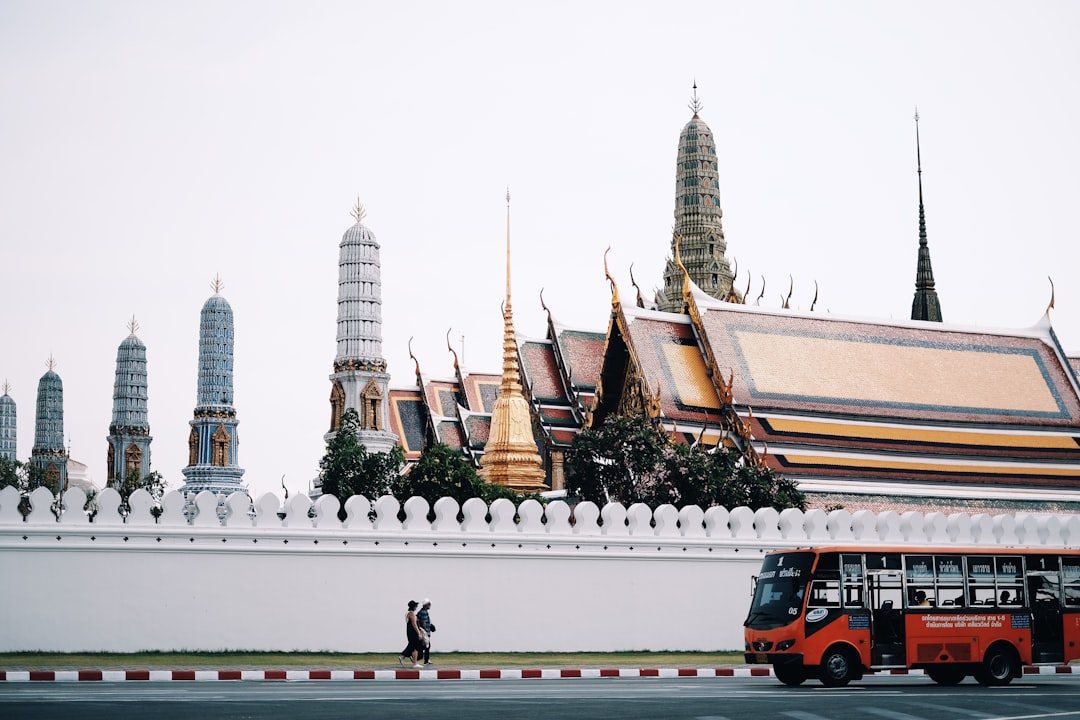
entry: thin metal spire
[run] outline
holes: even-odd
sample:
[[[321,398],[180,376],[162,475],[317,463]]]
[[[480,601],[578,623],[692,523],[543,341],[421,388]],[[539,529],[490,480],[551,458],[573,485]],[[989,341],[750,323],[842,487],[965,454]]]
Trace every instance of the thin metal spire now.
[[[695,119],[698,118],[699,112],[702,110],[703,106],[697,94],[696,78],[693,84],[693,91],[691,103],[688,107],[692,110]]]
[[[511,272],[510,249],[510,202],[511,198],[509,188],[507,185],[506,196],[507,207],[506,248],[506,311],[508,315],[512,315],[511,310]]]
[[[363,205],[361,203],[358,195],[356,203],[351,213],[352,217],[355,219],[356,223],[360,223],[364,218],[366,216],[366,212]]]
[[[917,106],[914,117],[916,130],[918,187],[919,191],[919,244],[915,295],[913,301],[911,319],[922,320],[941,322],[942,316],[939,299],[937,295],[928,246],[921,174],[921,145],[919,133],[919,117]]]
[[[914,118],[916,129],[917,151],[917,167],[919,198],[919,236],[920,246],[926,246],[927,242],[924,205],[923,200],[923,192],[921,178],[921,148],[918,123],[919,123],[919,114],[916,106]]]

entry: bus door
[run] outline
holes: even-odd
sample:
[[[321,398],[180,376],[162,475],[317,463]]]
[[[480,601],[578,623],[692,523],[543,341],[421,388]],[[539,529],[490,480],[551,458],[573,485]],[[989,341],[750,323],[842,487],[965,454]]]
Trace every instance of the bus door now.
[[[1026,582],[1027,593],[1032,613],[1033,662],[1064,662],[1064,644],[1062,606],[1062,583],[1061,570],[1058,556],[1035,555],[1027,557]]]
[[[1062,604],[1062,619],[1065,656],[1062,661],[1067,663],[1080,657],[1080,557],[1074,556],[1061,557],[1061,569],[1063,585]]]
[[[903,573],[900,555],[896,553],[866,553],[865,558],[867,597],[872,619],[872,633],[871,666],[905,666],[905,631],[903,611]]]

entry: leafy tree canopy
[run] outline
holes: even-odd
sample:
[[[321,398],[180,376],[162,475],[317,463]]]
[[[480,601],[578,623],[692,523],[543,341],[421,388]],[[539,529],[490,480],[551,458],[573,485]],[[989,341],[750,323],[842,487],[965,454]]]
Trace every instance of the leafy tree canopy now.
[[[372,453],[359,441],[358,434],[360,419],[355,409],[349,408],[343,412],[340,427],[328,444],[326,453],[320,462],[320,475],[323,493],[335,495],[342,502],[342,513],[345,501],[354,495],[359,494],[373,500],[385,494],[392,494],[404,461],[404,451],[397,445],[388,453]]]
[[[724,447],[688,446],[674,443],[668,434],[654,428],[646,417],[610,417],[600,428],[589,428],[580,433],[566,453],[567,490],[570,495],[602,505],[608,502],[618,502],[627,505],[638,502],[654,507],[667,503],[680,507],[693,504],[702,507],[720,505],[730,508],[745,506],[755,509],[766,507],[805,509],[805,497],[793,482],[764,467],[754,467],[744,461],[740,454]]]
[[[402,500],[415,496],[424,497],[432,507],[441,497],[453,497],[460,505],[470,498],[479,497],[489,504],[498,497],[512,500],[516,505],[528,498],[541,499],[538,495],[520,493],[510,488],[485,481],[461,452],[453,449],[443,443],[438,443],[425,448],[418,460],[400,480],[394,490],[395,496]]]

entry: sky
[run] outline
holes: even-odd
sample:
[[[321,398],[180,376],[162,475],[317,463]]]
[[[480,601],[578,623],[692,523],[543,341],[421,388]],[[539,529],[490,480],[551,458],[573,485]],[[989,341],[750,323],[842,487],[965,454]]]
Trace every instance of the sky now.
[[[18,457],[31,456],[37,384],[51,355],[65,386],[65,430],[71,452],[103,486],[117,348],[133,316],[147,349],[152,466],[180,488],[196,391],[199,313],[218,274],[235,315],[235,394],[244,482],[256,493],[307,490],[325,448],[336,325],[338,246],[358,198],[381,247],[383,348],[394,388],[415,385],[409,344],[427,378],[452,377],[448,336],[469,372],[499,372],[505,278],[506,190],[510,190],[514,320],[518,334],[541,338],[547,330],[539,292],[559,323],[583,329],[605,331],[612,297],[603,270],[603,253],[624,297],[631,297],[629,269],[648,296],[661,282],[673,224],[676,148],[695,83],[716,143],[727,254],[766,306],[778,307],[791,285],[793,309],[808,310],[818,284],[817,311],[887,320],[910,317],[918,248],[918,196],[914,117],[918,107],[928,242],[946,323],[1020,329],[1040,321],[1056,288],[1051,320],[1065,351],[1080,353],[1080,257],[1075,210],[1080,191],[1080,4],[1069,2],[499,2],[215,2],[0,0],[0,375],[18,406]]]

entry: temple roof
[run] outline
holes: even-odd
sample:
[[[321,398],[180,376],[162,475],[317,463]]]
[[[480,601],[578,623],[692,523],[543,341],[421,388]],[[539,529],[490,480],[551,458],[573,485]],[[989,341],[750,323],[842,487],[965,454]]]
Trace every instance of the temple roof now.
[[[1023,330],[997,330],[902,321],[887,322],[780,311],[719,302],[702,295],[696,298],[705,340],[721,376],[734,371],[732,391],[735,404],[797,413],[958,425],[1049,426],[1080,427],[1080,399],[1070,370],[1046,324]]]

